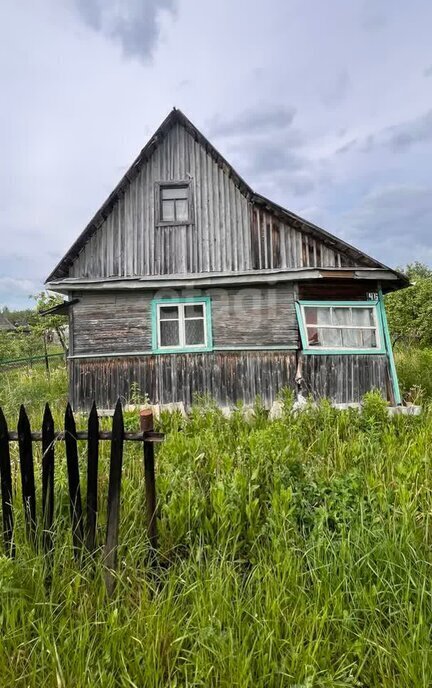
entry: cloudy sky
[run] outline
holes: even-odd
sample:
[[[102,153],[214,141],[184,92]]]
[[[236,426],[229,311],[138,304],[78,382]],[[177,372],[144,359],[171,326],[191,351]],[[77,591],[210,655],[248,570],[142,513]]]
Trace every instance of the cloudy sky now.
[[[0,129],[0,305],[28,306],[28,295],[40,289],[44,279],[91,217],[173,105],[181,108],[256,190],[395,267],[417,259],[432,264],[432,2],[424,0],[242,0],[0,0],[0,64],[1,86]]]

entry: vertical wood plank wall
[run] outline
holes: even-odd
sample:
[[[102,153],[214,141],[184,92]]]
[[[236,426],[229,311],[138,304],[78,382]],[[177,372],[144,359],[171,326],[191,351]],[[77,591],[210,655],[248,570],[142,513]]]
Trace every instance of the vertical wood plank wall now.
[[[276,218],[271,212],[251,203],[239,189],[227,172],[183,126],[176,124],[157,147],[103,222],[86,244],[70,269],[69,276],[90,278],[214,272],[232,272],[259,269],[305,267],[340,267],[346,264],[344,256],[326,243],[296,229]],[[191,179],[194,206],[193,223],[173,226],[155,226],[155,182]]]
[[[138,357],[83,359],[70,359],[70,393],[75,408],[89,409],[94,399],[101,408],[112,408],[119,395],[126,403],[130,398],[131,385],[136,383],[142,394],[147,394],[153,403],[182,402],[189,407],[197,393],[211,395],[220,405],[229,405],[241,401],[252,405],[258,394],[268,408],[282,388],[295,389],[295,381],[298,353],[286,351],[243,351],[239,352],[218,352],[198,354],[154,355]],[[304,389],[315,398],[328,397],[337,402],[359,402],[364,393],[374,388],[379,389],[388,399],[388,365],[386,356],[345,355],[341,356],[302,356]]]

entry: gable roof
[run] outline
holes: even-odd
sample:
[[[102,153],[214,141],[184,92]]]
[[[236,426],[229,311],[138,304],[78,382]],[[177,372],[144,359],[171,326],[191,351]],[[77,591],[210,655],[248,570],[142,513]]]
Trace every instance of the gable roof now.
[[[0,312],[0,331],[12,331],[16,329],[15,325],[11,323],[9,319],[7,317],[3,312]]]
[[[85,245],[106,219],[119,199],[136,177],[161,141],[175,124],[180,124],[199,143],[228,175],[243,194],[252,202],[269,210],[286,221],[293,227],[310,234],[335,249],[340,251],[366,267],[388,270],[398,275],[403,284],[409,283],[405,276],[374,259],[358,249],[309,221],[295,214],[254,191],[220,153],[183,113],[180,109],[173,108],[142,150],[114,189],[61,260],[56,266],[46,280],[47,283],[67,277],[69,269]]]

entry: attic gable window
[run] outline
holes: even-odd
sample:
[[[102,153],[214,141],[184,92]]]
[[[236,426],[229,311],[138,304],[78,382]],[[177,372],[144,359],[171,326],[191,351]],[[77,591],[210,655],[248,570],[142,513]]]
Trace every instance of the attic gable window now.
[[[190,351],[212,351],[211,304],[209,296],[208,297],[160,299],[152,301],[152,325],[153,351],[163,353],[172,353]]]
[[[189,181],[183,182],[160,182],[156,184],[156,197],[155,201],[156,215],[156,224],[163,225],[188,224],[192,222],[191,186]]]
[[[381,315],[378,301],[329,302],[323,301],[298,301],[296,305],[297,315],[303,349],[304,353],[385,353]]]

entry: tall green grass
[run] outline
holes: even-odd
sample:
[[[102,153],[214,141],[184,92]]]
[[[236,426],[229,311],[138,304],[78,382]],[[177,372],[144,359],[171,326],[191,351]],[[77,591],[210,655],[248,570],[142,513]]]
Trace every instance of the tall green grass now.
[[[154,572],[148,567],[141,449],[128,446],[124,463],[119,568],[116,592],[113,599],[106,599],[100,558],[83,560],[81,567],[74,563],[69,530],[65,459],[60,447],[56,468],[56,547],[50,586],[46,585],[47,561],[24,542],[21,514],[17,524],[17,558],[0,557],[0,686],[113,687],[212,686],[403,687],[432,686],[431,625],[432,409],[427,405],[421,417],[388,417],[380,397],[372,393],[366,396],[364,412],[334,410],[325,402],[298,415],[292,413],[292,396],[285,394],[283,417],[271,422],[258,404],[255,417],[246,422],[240,409],[229,420],[208,402],[195,407],[188,421],[175,414],[162,416],[160,427],[168,434],[157,452],[157,480],[160,510],[160,567]],[[57,407],[56,421],[60,423],[65,397],[61,371],[49,383],[34,379],[26,394],[34,424],[38,422],[46,397]],[[27,384],[24,377],[0,393],[9,414],[15,413]],[[101,456],[100,503],[106,502],[109,447],[105,444]],[[20,512],[17,458],[14,448],[15,511]],[[137,414],[126,414],[128,428],[137,426]],[[100,511],[99,540],[103,541],[105,514]]]
[[[408,348],[396,348],[395,357],[401,390],[404,397],[420,403],[425,399],[432,399],[432,349],[419,349],[407,347]]]

